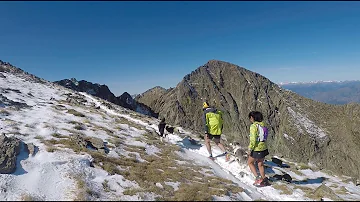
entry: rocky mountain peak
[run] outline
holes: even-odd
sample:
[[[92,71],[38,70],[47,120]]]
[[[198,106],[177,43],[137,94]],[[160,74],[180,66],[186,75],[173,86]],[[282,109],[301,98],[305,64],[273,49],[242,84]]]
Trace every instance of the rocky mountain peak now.
[[[356,155],[348,154],[347,146],[353,148],[352,153],[360,155],[360,143],[346,142],[344,136],[349,139],[356,138],[360,132],[359,128],[351,128],[345,127],[346,123],[360,122],[355,116],[350,117],[342,116],[346,113],[355,114],[358,109],[354,106],[350,106],[351,110],[331,105],[321,103],[308,99],[290,91],[283,89],[265,77],[256,72],[251,71],[231,63],[217,60],[211,60],[189,73],[173,90],[160,92],[148,91],[137,97],[137,101],[145,104],[153,109],[160,116],[164,116],[169,123],[197,130],[201,136],[203,125],[201,118],[202,114],[201,103],[205,101],[224,112],[224,137],[230,142],[234,141],[239,142],[243,146],[247,146],[250,123],[248,117],[248,113],[253,110],[261,111],[264,116],[264,121],[268,127],[271,134],[268,143],[271,152],[276,155],[288,157],[301,162],[313,162],[321,168],[326,168],[342,174],[360,175],[360,170],[355,167],[360,165],[360,160],[356,159]],[[342,157],[334,157],[333,153],[338,153],[339,150],[347,154],[352,160],[351,166],[341,166]],[[343,146],[340,150],[338,140]]]

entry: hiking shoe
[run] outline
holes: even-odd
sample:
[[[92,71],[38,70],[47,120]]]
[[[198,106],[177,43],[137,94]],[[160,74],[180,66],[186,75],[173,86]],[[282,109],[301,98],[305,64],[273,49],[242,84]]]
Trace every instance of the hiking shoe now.
[[[269,186],[270,184],[270,183],[267,177],[266,177],[258,184],[260,185],[254,185],[260,187]]]
[[[214,161],[216,159],[212,156],[209,156],[208,158]]]
[[[253,184],[253,185],[258,186],[263,182],[263,178],[262,180],[261,176],[257,176],[254,183]]]

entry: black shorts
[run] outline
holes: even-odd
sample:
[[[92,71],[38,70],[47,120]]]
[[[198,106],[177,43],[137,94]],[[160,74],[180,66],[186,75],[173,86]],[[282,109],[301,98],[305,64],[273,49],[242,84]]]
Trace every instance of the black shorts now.
[[[255,159],[261,159],[265,158],[265,156],[269,155],[268,149],[267,149],[263,151],[251,151],[251,152],[250,156],[254,158]]]
[[[212,140],[213,138],[217,140],[220,140],[221,136],[222,135],[216,135],[206,134],[208,138],[208,139]]]

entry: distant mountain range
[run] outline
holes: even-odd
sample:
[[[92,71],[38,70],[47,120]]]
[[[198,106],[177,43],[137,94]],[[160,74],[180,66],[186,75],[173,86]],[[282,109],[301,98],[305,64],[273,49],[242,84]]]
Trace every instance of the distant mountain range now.
[[[108,86],[104,85],[96,84],[83,80],[79,81],[75,78],[71,78],[53,82],[55,83],[78,92],[85,92],[103,99],[118,105],[137,112],[154,117],[158,117],[158,114],[154,113],[149,107],[141,103],[139,103],[135,100],[133,98],[129,93],[125,92],[120,96],[116,97],[109,89]]]
[[[331,104],[341,104],[356,103],[360,103],[360,80],[353,80],[351,81],[325,81],[303,82],[299,82],[281,83],[279,84],[282,88],[290,90],[303,96],[317,101],[326,103]]]

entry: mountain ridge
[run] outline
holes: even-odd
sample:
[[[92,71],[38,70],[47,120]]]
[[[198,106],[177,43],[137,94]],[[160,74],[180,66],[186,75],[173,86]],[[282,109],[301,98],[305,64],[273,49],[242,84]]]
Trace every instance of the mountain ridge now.
[[[340,105],[347,104],[352,102],[356,103],[360,103],[360,81],[356,80],[348,80],[350,81],[330,82],[306,83],[295,83],[285,84],[281,85],[281,87],[292,91],[301,95],[309,98],[314,100],[330,104]]]
[[[93,95],[106,100],[113,103],[131,110],[139,112],[143,114],[157,118],[158,114],[153,112],[149,107],[144,104],[140,103],[139,103],[135,100],[133,98],[129,93],[125,92],[121,95],[117,97],[111,92],[107,85],[89,82],[85,80],[80,80],[79,82],[76,78],[73,78],[69,79],[65,79],[58,81],[54,81],[54,83],[79,92],[85,92],[89,94]]]
[[[230,162],[225,162],[225,158],[219,156],[213,161],[209,160],[207,150],[203,140],[195,136],[196,132],[179,127],[176,134],[168,134],[164,141],[160,141],[157,127],[160,120],[127,109],[123,107],[84,92],[79,92],[48,81],[37,82],[30,75],[11,73],[8,66],[0,66],[0,142],[2,150],[9,158],[0,158],[0,172],[13,172],[2,168],[15,165],[15,172],[9,174],[1,173],[0,178],[0,198],[7,200],[41,200],[96,200],[139,200],[190,201],[199,200],[203,201],[282,200],[360,200],[360,187],[356,186],[359,182],[347,176],[336,176],[320,170],[315,165],[298,163],[272,154],[265,159],[266,175],[272,180],[272,186],[260,188],[253,186],[254,178],[245,162],[237,162],[232,156]],[[292,177],[292,184],[285,183],[274,178],[285,173]],[[281,159],[288,167],[279,166],[270,160],[271,156]],[[214,146],[213,155],[220,155],[222,151]],[[194,74],[184,86],[193,85]],[[187,113],[187,106],[183,105],[180,99],[178,103]],[[353,110],[354,105],[349,105],[347,110]],[[293,108],[292,113],[298,113],[298,109]],[[347,111],[355,116],[357,111]],[[218,76],[214,70],[210,68],[213,75]],[[8,150],[9,143],[15,146]],[[302,117],[301,122],[306,121],[306,117]],[[226,78],[223,84],[227,88]],[[315,130],[310,128],[304,130]]]
[[[272,153],[289,157],[301,162],[311,162],[322,168],[326,168],[341,174],[349,173],[353,176],[359,176],[360,161],[356,159],[356,154],[360,156],[360,144],[344,142],[344,139],[356,138],[360,132],[357,128],[346,128],[342,126],[348,122],[360,123],[357,117],[346,117],[345,113],[359,113],[360,105],[353,105],[335,106],[314,101],[283,88],[266,78],[255,72],[250,71],[242,67],[224,61],[210,60],[187,75],[178,83],[176,87],[166,92],[163,91],[157,94],[151,93],[144,93],[141,97],[137,97],[137,101],[144,103],[162,116],[170,123],[197,130],[200,136],[203,136],[201,119],[202,111],[201,107],[203,101],[208,101],[211,105],[224,111],[224,138],[231,142],[233,141],[240,142],[242,146],[247,146],[248,138],[248,130],[250,123],[247,116],[250,111],[259,109],[264,115],[264,120],[270,129],[269,148]],[[348,147],[352,148],[350,158],[354,160],[347,166],[342,166],[340,159],[347,158],[341,154],[348,153]],[[334,159],[328,157],[335,154],[340,155]],[[336,140],[339,145],[335,144]]]

